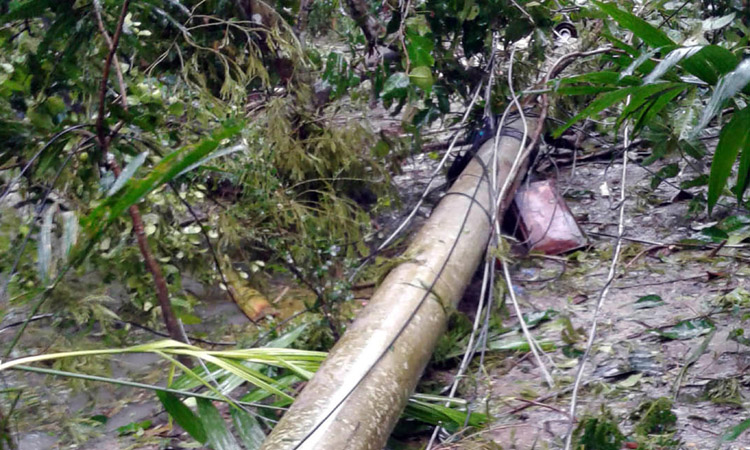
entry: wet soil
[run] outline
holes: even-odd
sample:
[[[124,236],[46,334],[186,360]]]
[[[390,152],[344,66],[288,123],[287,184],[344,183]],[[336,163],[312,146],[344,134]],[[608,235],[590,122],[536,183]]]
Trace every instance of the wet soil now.
[[[722,296],[738,288],[750,289],[747,248],[723,248],[717,252],[711,249],[670,245],[686,238],[706,239],[699,229],[717,218],[707,218],[705,213],[689,214],[689,201],[670,201],[679,190],[665,184],[652,191],[650,173],[631,161],[627,171],[623,251],[617,266],[617,276],[602,304],[595,341],[584,371],[575,417],[598,416],[605,407],[613,413],[624,435],[632,431],[635,421],[630,415],[642,402],[661,397],[673,398],[677,420],[673,438],[680,443],[661,448],[686,449],[750,449],[750,432],[719,446],[718,439],[731,427],[749,418],[747,369],[750,365],[748,348],[728,339],[729,331],[743,327],[743,317],[749,305],[721,303]],[[583,350],[597,302],[607,277],[618,227],[621,162],[614,161],[561,169],[556,183],[590,239],[591,247],[559,259],[530,255],[518,258],[512,270],[516,291],[524,312],[555,310],[556,318],[531,331],[537,340],[556,342],[557,349],[549,352],[545,365],[552,373],[556,385],[549,388],[533,358],[526,354],[494,354],[484,369],[463,386],[462,396],[474,399],[476,409],[490,412],[494,422],[484,430],[443,445],[443,449],[561,449],[570,421],[571,386],[578,368],[578,357],[563,348]],[[681,321],[694,318],[711,320],[716,332],[687,339],[668,340],[656,334],[654,330],[665,330]],[[652,308],[637,309],[636,300],[648,295],[659,295],[664,304]],[[733,386],[731,401],[708,393],[718,382]],[[568,319],[576,333],[564,327]],[[698,357],[692,365],[688,364],[691,355]],[[518,322],[510,313],[509,325]],[[719,217],[732,211],[718,211]],[[704,352],[700,346],[708,341]]]

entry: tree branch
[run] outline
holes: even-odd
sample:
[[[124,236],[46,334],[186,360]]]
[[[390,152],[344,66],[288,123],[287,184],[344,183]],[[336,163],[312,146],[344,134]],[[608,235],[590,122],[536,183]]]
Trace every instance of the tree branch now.
[[[157,296],[168,333],[173,340],[184,342],[185,339],[171,305],[167,283],[159,265],[153,255],[149,246],[141,214],[137,205],[133,204],[128,209],[133,225],[133,231],[147,270],[152,274]],[[104,65],[99,95],[99,107],[96,125],[97,138],[102,152],[102,161],[112,172],[116,178],[120,176],[121,170],[113,155],[108,152],[111,139],[104,123],[107,84],[112,63],[116,58],[116,52],[130,0],[124,0],[114,35],[111,39],[104,26],[99,9],[99,5],[95,1],[95,12],[100,30],[109,47],[109,51]],[[116,66],[121,93],[120,99],[124,110],[128,110],[125,84],[119,66]]]
[[[99,106],[96,124],[97,135],[104,154],[103,156],[106,162],[106,153],[108,145],[104,120],[106,102],[106,92],[109,75],[112,63],[122,32],[124,21],[130,1],[131,0],[124,0],[114,37],[110,40],[105,36],[109,46],[109,51],[104,65],[99,95]]]
[[[359,25],[365,36],[368,46],[368,51],[372,51],[376,46],[380,37],[385,31],[384,27],[377,18],[370,14],[366,0],[346,0],[346,4],[348,9],[349,14],[354,21]]]

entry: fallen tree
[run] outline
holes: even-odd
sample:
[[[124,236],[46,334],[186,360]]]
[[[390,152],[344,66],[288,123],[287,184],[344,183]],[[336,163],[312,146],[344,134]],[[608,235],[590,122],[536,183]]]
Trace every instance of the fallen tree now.
[[[404,262],[391,271],[358,317],[330,352],[328,357],[262,446],[262,450],[299,449],[382,449],[431,356],[439,337],[445,330],[450,311],[456,306],[485,252],[495,221],[495,205],[507,205],[515,189],[506,189],[504,199],[496,199],[491,186],[501,186],[517,172],[519,154],[522,150],[523,122],[517,117],[504,126],[494,157],[494,139],[485,143],[437,207],[404,254]],[[535,130],[535,120],[527,120],[527,130]],[[493,162],[497,164],[497,172],[491,170]],[[491,181],[496,172],[496,184]]]

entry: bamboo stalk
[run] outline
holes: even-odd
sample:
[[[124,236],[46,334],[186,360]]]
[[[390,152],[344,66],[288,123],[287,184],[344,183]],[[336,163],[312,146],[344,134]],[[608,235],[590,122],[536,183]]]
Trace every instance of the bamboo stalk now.
[[[260,450],[291,450],[302,449],[349,450],[382,449],[431,356],[438,339],[445,330],[450,311],[456,306],[484,254],[491,232],[492,225],[488,212],[493,210],[488,177],[491,173],[493,143],[491,139],[477,152],[484,164],[475,160],[470,163],[415,238],[404,255],[409,260],[399,265],[388,275],[365,308],[330,352],[328,357],[262,446]],[[500,138],[498,159],[498,185],[502,185],[521,149],[519,139],[505,135]],[[519,131],[523,128],[519,119],[505,127]],[[512,198],[513,193],[511,188],[507,197]],[[533,130],[535,122],[527,125]]]

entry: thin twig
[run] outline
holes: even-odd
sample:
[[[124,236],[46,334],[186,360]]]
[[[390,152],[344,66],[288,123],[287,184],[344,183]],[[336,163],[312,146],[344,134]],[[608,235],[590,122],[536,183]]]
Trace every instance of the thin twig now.
[[[193,336],[186,336],[190,341],[197,342],[212,346],[236,346],[238,343],[235,341],[213,341],[207,340]],[[162,337],[171,338],[171,336],[167,333],[162,332],[146,326],[133,321],[129,321],[115,320],[118,322],[130,325],[148,332],[155,335]]]
[[[11,368],[11,370],[17,370],[27,372],[41,373],[47,375],[60,376],[107,383],[154,391],[159,391],[185,397],[192,397],[205,399],[222,402],[228,402],[226,398],[216,397],[196,392],[191,392],[159,386],[124,380],[102,377],[98,376],[37,367],[19,365]],[[284,411],[289,408],[280,407],[261,403],[238,401],[231,400],[236,404],[274,410]]]
[[[453,398],[461,381],[473,358],[476,352],[477,345],[481,343],[483,333],[477,341],[477,332],[479,329],[486,297],[488,301],[487,316],[489,313],[489,303],[492,297],[492,288],[488,289],[491,269],[491,264],[494,260],[489,250],[489,244],[485,255],[483,276],[481,290],[472,328],[461,363],[456,373],[447,398]],[[490,74],[485,93],[485,118],[491,114],[491,110],[489,106],[491,102],[492,88],[494,84],[494,80],[497,33],[494,33],[491,53],[488,66]],[[427,450],[431,449],[440,433],[445,429],[439,426],[434,429],[426,449]],[[446,407],[450,406],[450,400],[445,405]],[[467,421],[470,417],[467,413]]]
[[[705,275],[698,275],[694,276],[675,279],[670,279],[653,282],[646,283],[640,282],[635,284],[627,285],[622,285],[612,286],[612,289],[626,289],[643,287],[652,286],[657,286],[674,283],[686,281],[690,281],[704,278],[707,276]]]
[[[184,337],[179,323],[172,308],[167,284],[160,266],[152,254],[145,232],[144,224],[137,204],[133,204],[128,209],[133,226],[133,231],[146,268],[153,276],[157,297],[167,330],[172,338],[178,341],[184,341]],[[109,153],[110,139],[104,121],[107,85],[112,63],[115,59],[117,48],[122,31],[130,0],[124,0],[114,36],[110,39],[102,23],[100,23],[105,38],[110,48],[104,65],[99,95],[99,107],[96,125],[96,131],[99,144],[102,151],[102,160],[110,169],[116,178],[120,176],[121,170],[114,156]],[[124,80],[119,78],[122,93],[120,100],[124,111],[128,110]]]
[[[460,382],[474,355],[474,341],[476,337],[476,332],[479,327],[481,316],[481,312],[484,307],[485,292],[488,285],[484,281],[489,279],[490,262],[492,258],[487,258],[485,261],[483,283],[480,294],[473,325],[465,351],[460,365],[457,371],[448,394],[448,398],[453,398],[456,392]],[[430,450],[441,431],[442,427],[439,426],[434,429],[430,439],[425,450]],[[450,400],[445,405],[446,407],[450,406]]]
[[[494,155],[493,171],[496,175],[492,177],[495,184],[493,191],[495,192],[494,212],[495,244],[502,240],[500,225],[500,220],[508,204],[507,194],[515,183],[530,151],[537,145],[546,115],[547,107],[543,106],[531,142],[527,145],[529,134],[528,126],[523,109],[513,86],[513,65],[515,50],[515,45],[511,50],[510,61],[508,73],[508,84],[512,98],[512,103],[516,107],[523,125],[523,135],[518,152],[499,192],[496,185],[498,165],[497,163],[499,138],[501,131],[507,116],[508,109],[504,114],[499,126],[493,151]],[[512,284],[506,262],[503,266],[509,294],[515,306],[518,318],[530,347],[549,385],[554,387],[554,382],[539,355],[542,350],[531,336],[527,328],[513,291]]]
[[[631,143],[630,138],[628,125],[624,130],[624,148],[622,165],[619,220],[618,227],[618,236],[609,271],[608,277],[600,293],[592,319],[586,348],[583,355],[580,360],[574,384],[570,407],[570,419],[566,437],[565,450],[571,450],[573,431],[575,422],[578,394],[581,384],[586,363],[593,347],[597,329],[599,314],[611,286],[615,278],[623,241],[622,237],[625,229],[624,224],[624,218],[627,182],[627,168],[629,149]]]
[[[536,403],[543,402],[555,397],[566,394],[574,389],[573,385],[569,385],[564,388],[554,392],[538,397],[532,401],[535,403],[527,403],[518,407],[516,407],[508,411],[500,413],[499,416],[500,417],[516,414],[528,408],[536,405]],[[601,381],[601,379],[591,379],[582,383],[582,386],[586,386],[592,383],[597,381]]]
[[[676,401],[681,387],[682,381],[689,368],[705,353],[717,330],[714,327],[695,350],[690,355],[685,362],[673,384],[673,400]]]
[[[628,269],[629,268],[641,257],[646,254],[651,252],[651,251],[663,248],[665,247],[661,245],[653,245],[641,251],[632,258],[624,267],[624,269]]]
[[[508,293],[511,299],[515,312],[524,335],[529,343],[530,348],[540,369],[544,376],[546,381],[550,388],[554,388],[555,384],[554,381],[545,366],[537,350],[538,344],[530,333],[524,319],[516,298],[512,282],[508,268],[508,262],[504,260],[502,266]],[[574,415],[574,411],[570,413]]]
[[[22,178],[24,174],[33,164],[36,159],[56,141],[60,138],[69,133],[76,130],[91,125],[89,124],[81,124],[69,127],[57,133],[39,149],[24,166],[18,175],[12,180],[8,184],[6,188],[0,196],[0,203],[9,194],[13,186]]]
[[[715,258],[719,251],[727,244],[727,240],[725,239],[708,254],[708,258]]]
[[[126,85],[116,52],[113,56],[113,61],[118,82],[120,89],[121,101],[126,111],[128,103]],[[101,13],[101,5],[100,0],[94,0],[94,10],[100,32],[103,36],[110,50],[111,51],[115,46],[104,25]]]
[[[270,334],[279,329],[298,317],[311,311],[307,308],[302,310],[295,313],[289,317],[283,320],[274,326],[269,330],[254,341],[250,346],[250,348],[258,347],[262,343],[267,339]]]
[[[352,282],[356,276],[361,270],[373,257],[384,249],[394,241],[409,224],[417,213],[420,207],[429,196],[432,191],[433,183],[451,155],[453,149],[457,142],[460,133],[456,132],[445,154],[430,176],[429,182],[423,191],[421,196],[408,215],[388,237],[377,247],[376,251],[357,267],[348,278],[348,282]],[[480,82],[459,124],[462,126],[467,120],[478,98],[483,83]]]
[[[229,284],[222,269],[220,261],[217,252],[212,243],[210,237],[205,229],[201,220],[188,201],[180,195],[174,184],[170,182],[169,185],[175,195],[187,209],[194,221],[198,224],[200,231],[203,236],[206,243],[222,282],[226,288],[226,292],[231,301],[239,308],[240,304],[235,296],[233,287]],[[249,321],[257,326],[257,322],[248,316],[246,315]]]
[[[111,67],[122,31],[130,0],[124,0],[114,36],[108,44],[110,48],[103,68],[102,79],[99,94],[99,103],[98,114],[96,122],[96,129],[100,145],[105,146],[107,138],[106,128],[104,124],[104,120],[106,103],[106,93],[108,80]]]
[[[718,247],[719,244],[705,243],[681,242],[661,242],[649,240],[641,238],[635,238],[622,236],[621,239],[627,241],[663,247],[680,247],[700,249],[712,249]],[[621,238],[615,235],[588,230],[585,232],[589,235],[600,236],[609,238]],[[733,245],[725,244],[722,248],[741,249],[750,248],[750,245],[746,244],[737,244]]]
[[[54,317],[54,314],[50,313],[46,313],[44,314],[36,315],[28,319],[11,323],[1,328],[0,329],[0,333],[4,332],[4,331],[14,327],[22,325],[27,322],[33,322],[49,318]]]
[[[536,25],[536,24],[532,16],[519,4],[518,4],[516,0],[511,0],[511,2],[515,7],[521,11],[524,16],[530,21],[532,25]]]
[[[516,399],[522,402],[527,403],[531,406],[536,406],[549,409],[553,411],[557,412],[570,418],[569,412],[563,410],[554,406],[550,405],[537,401],[533,400],[529,400],[521,398]]]
[[[405,59],[405,71],[407,74],[409,73],[411,64],[409,56],[407,47],[405,41],[405,23],[408,16],[410,5],[411,0],[407,0],[404,4],[404,6],[401,12],[401,21],[399,27],[399,37]]]
[[[290,251],[287,251],[287,259],[284,260],[286,268],[299,280],[314,292],[321,309],[329,324],[334,340],[338,341],[340,334],[340,325],[333,315],[333,312],[323,290],[316,286],[303,275],[300,270]]]

